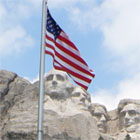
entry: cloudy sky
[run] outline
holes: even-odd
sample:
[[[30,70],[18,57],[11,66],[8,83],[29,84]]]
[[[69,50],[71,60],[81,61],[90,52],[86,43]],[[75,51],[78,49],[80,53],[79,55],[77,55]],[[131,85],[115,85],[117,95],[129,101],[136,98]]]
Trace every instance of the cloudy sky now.
[[[139,15],[140,11],[140,0],[48,0],[48,6],[53,17],[68,35],[80,51],[82,56],[88,64],[90,68],[94,70],[96,75],[89,87],[88,91],[92,97],[92,102],[97,102],[106,106],[108,110],[116,108],[118,104],[119,100],[126,98],[140,99],[140,19]],[[41,29],[42,7],[42,0],[0,0],[0,69],[3,69],[17,73],[21,77],[26,78],[31,81],[35,80],[38,76],[39,72],[40,55]],[[47,72],[52,69],[52,59],[50,56],[46,56],[45,71]]]

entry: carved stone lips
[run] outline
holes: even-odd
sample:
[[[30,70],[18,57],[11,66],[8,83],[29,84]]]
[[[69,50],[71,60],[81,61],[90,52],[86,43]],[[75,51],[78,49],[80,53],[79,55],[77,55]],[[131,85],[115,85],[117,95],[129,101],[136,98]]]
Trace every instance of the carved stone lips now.
[[[99,128],[104,128],[104,124],[102,123],[101,123],[97,125]]]
[[[128,127],[132,125],[134,123],[130,122],[125,122],[125,126]]]

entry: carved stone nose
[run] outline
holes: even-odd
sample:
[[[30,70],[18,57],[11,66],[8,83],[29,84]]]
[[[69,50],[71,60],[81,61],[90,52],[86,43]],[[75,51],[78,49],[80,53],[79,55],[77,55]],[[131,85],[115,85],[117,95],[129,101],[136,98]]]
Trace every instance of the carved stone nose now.
[[[100,119],[101,122],[105,122],[106,120],[105,116],[103,114]]]
[[[52,85],[57,85],[57,82],[56,75],[54,75],[52,81]]]
[[[130,117],[130,115],[128,113],[127,111],[125,117]]]
[[[53,85],[57,85],[57,81],[55,80],[53,80],[52,83]]]
[[[125,115],[125,119],[127,122],[130,118],[130,116],[127,111]]]

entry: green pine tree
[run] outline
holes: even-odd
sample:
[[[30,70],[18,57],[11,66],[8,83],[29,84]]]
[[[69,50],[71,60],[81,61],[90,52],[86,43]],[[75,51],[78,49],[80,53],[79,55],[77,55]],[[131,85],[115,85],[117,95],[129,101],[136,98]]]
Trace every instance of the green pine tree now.
[[[104,139],[101,135],[98,140],[104,140]]]
[[[127,134],[125,138],[125,140],[131,140],[131,138],[129,134]]]

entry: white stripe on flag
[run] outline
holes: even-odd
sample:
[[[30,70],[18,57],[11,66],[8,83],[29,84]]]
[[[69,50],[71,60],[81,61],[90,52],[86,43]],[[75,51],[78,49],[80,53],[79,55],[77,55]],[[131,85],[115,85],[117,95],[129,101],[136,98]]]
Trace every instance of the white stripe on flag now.
[[[93,78],[91,76],[86,74],[81,71],[80,71],[67,63],[56,56],[55,55],[55,60],[62,65],[68,69],[84,77],[88,79],[89,79]]]

